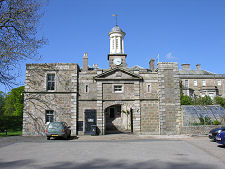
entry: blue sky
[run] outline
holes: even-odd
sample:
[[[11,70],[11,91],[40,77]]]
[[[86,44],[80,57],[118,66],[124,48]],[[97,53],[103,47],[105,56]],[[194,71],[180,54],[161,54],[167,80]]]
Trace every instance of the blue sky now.
[[[40,50],[40,54],[43,56],[41,60],[29,60],[21,63],[19,71],[21,75],[18,80],[19,85],[24,85],[25,77],[25,63],[78,63],[82,68],[82,57],[84,52],[88,52],[89,61],[89,65],[98,64],[100,68],[108,68],[107,54],[109,53],[109,40],[108,33],[115,24],[115,18],[111,14],[118,14],[118,25],[126,33],[124,45],[127,56],[127,63],[129,67],[137,65],[148,68],[148,62],[152,57],[156,59],[158,52],[160,56],[160,61],[171,62],[178,62],[179,66],[184,63],[190,63],[193,70],[196,64],[201,64],[202,69],[221,74],[225,73],[224,65],[225,61],[225,0],[50,0],[45,14],[41,21],[39,33],[48,39],[48,44]],[[4,86],[0,86],[0,91],[9,91]]]

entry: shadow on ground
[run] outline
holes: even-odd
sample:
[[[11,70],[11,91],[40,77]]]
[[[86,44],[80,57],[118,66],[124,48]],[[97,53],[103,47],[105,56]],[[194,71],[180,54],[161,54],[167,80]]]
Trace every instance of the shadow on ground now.
[[[225,149],[225,145],[218,145],[217,147]]]
[[[34,168],[53,169],[57,168],[64,169],[176,169],[174,168],[180,169],[178,168],[187,169],[211,169],[215,167],[214,165],[204,164],[189,162],[178,162],[180,163],[165,162],[158,160],[152,160],[143,162],[139,162],[135,163],[131,161],[122,160],[113,162],[106,159],[95,159],[95,160],[84,163],[79,163],[73,162],[75,163],[67,162],[58,162],[53,165],[49,165],[48,167],[39,165],[33,160],[22,160],[6,162],[2,162],[0,159],[0,164],[1,168],[12,168],[10,169],[17,168]]]

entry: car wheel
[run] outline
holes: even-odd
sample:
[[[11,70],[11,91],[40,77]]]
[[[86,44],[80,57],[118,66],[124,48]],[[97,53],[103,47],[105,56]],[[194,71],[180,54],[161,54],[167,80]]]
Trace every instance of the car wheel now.
[[[47,137],[47,140],[50,140],[50,137]]]

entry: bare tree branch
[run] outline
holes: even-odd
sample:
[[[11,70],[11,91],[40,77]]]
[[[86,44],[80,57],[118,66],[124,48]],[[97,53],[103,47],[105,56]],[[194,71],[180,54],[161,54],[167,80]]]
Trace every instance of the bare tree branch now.
[[[5,85],[9,85],[15,83],[16,74],[12,74],[12,70],[14,70],[19,62],[28,59],[33,59],[39,57],[38,49],[39,49],[46,44],[46,40],[42,37],[37,37],[37,30],[39,26],[39,22],[44,13],[43,9],[47,2],[36,0],[0,0],[0,83]]]

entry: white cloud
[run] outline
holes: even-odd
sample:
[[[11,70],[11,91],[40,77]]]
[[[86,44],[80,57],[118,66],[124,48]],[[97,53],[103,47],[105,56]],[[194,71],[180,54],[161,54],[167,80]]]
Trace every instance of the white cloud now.
[[[168,59],[175,59],[175,55],[174,57],[170,51],[169,53],[167,53],[165,57]]]

